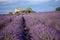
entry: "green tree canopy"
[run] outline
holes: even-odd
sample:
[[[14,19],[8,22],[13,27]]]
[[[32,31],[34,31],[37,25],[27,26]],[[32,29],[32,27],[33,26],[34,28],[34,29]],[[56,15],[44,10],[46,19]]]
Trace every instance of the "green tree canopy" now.
[[[58,7],[57,6],[56,11],[60,11],[60,7]]]
[[[33,11],[32,8],[28,7],[24,10],[29,13]]]

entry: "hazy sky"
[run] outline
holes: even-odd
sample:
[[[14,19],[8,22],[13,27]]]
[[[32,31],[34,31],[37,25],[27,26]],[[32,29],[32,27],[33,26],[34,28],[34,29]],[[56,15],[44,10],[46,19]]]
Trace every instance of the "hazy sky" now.
[[[16,7],[17,8],[23,8],[30,7],[34,10],[38,12],[40,12],[38,11],[42,12],[55,11],[55,8],[60,6],[60,0],[0,0],[0,13],[6,13],[10,11],[14,11]]]

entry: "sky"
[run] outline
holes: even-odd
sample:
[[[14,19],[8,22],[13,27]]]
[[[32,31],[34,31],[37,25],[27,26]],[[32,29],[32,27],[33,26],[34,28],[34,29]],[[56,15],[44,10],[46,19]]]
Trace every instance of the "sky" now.
[[[11,12],[14,12],[16,8],[24,8],[31,7],[34,11],[39,12],[43,12],[56,11],[54,10],[58,7],[60,7],[60,0],[0,0],[0,14]]]

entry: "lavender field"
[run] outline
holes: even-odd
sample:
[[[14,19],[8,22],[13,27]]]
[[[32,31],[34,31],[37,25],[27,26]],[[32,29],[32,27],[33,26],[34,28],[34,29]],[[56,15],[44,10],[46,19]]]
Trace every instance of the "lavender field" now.
[[[0,40],[60,40],[60,12],[39,12],[35,13],[26,13],[22,15],[23,14],[16,15],[18,14],[0,14]]]

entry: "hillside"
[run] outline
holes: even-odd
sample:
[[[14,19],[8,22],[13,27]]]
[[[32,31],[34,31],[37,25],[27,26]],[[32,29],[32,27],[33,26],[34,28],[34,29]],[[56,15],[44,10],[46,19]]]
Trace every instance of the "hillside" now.
[[[18,14],[20,15],[14,14],[0,14],[0,40],[60,40],[60,12],[40,12],[36,13],[28,13],[23,15],[21,14],[22,15]]]

